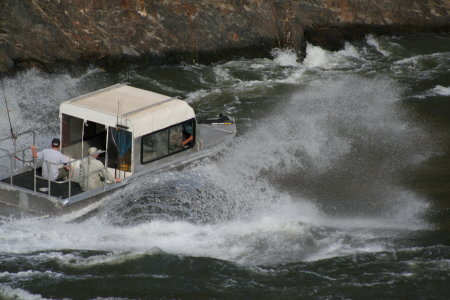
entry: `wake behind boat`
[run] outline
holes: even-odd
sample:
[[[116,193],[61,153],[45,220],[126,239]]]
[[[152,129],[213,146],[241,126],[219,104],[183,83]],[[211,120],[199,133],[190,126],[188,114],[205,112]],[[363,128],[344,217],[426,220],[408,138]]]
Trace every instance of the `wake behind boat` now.
[[[9,168],[5,177],[0,179],[0,214],[15,212],[24,212],[37,215],[58,215],[83,208],[124,186],[134,179],[148,173],[177,167],[219,151],[236,134],[236,127],[233,119],[224,115],[198,122],[194,110],[185,101],[171,97],[122,84],[118,84],[104,89],[63,102],[59,107],[61,152],[70,159],[67,166],[70,171],[68,176],[61,180],[53,180],[43,176],[42,169],[60,167],[42,159],[35,159],[29,145],[35,144],[35,133],[31,131],[15,134],[0,140],[0,142],[24,137],[30,143],[26,147],[12,151],[0,157],[1,160],[9,159]],[[100,158],[102,169],[89,168],[89,161],[94,153],[89,150],[96,149],[95,154],[104,153]],[[106,173],[100,186],[86,184],[94,176],[100,176],[100,172]],[[106,180],[111,177],[116,180]]]

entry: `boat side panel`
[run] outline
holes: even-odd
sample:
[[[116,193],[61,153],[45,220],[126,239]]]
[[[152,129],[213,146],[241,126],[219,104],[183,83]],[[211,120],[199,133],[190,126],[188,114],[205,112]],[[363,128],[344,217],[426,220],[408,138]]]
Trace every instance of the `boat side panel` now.
[[[69,204],[62,207],[62,213],[65,214],[80,210],[92,204],[104,200],[102,199],[107,199],[107,195],[108,196],[115,192],[120,188],[124,188],[125,184],[124,185],[114,189],[106,190],[104,192],[89,196],[81,200]]]
[[[16,188],[11,188],[8,184],[0,183],[0,202],[5,206],[10,206],[18,209],[22,211],[28,212],[39,215],[60,214],[62,210],[62,207],[58,200],[44,196],[39,193],[28,192],[22,189]]]

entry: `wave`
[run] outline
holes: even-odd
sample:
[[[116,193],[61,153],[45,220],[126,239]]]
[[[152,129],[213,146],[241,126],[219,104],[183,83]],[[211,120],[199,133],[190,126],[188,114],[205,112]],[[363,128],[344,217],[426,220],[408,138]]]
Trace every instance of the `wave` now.
[[[349,286],[357,291],[353,294],[370,292],[384,297],[393,298],[400,292],[410,298],[416,297],[418,293],[417,289],[404,290],[404,286],[416,286],[425,280],[431,282],[419,291],[420,295],[431,294],[438,299],[446,299],[447,293],[446,281],[450,264],[450,248],[446,246],[429,246],[370,253],[362,253],[317,261],[307,262],[297,262],[272,266],[243,266],[219,260],[196,257],[185,257],[163,254],[135,256],[130,253],[129,258],[115,265],[99,261],[95,264],[77,266],[74,262],[78,259],[82,261],[99,255],[94,253],[66,251],[65,255],[74,257],[74,261],[66,263],[57,259],[46,258],[44,253],[40,253],[40,265],[34,269],[62,272],[60,278],[43,278],[38,275],[34,278],[11,278],[8,283],[0,284],[0,298],[5,299],[27,299],[38,300],[47,299],[38,294],[46,292],[46,297],[65,299],[65,297],[93,299],[141,299],[149,296],[174,297],[181,294],[185,297],[199,298],[208,290],[208,295],[220,298],[226,296],[234,298],[241,298],[243,294],[252,298],[264,297],[275,298],[280,297],[289,298],[308,297],[319,292],[322,296],[349,298]],[[37,261],[35,256],[22,256],[14,267],[23,268],[23,262]],[[125,294],[128,298],[117,297]]]
[[[45,219],[25,219],[6,221],[0,226],[0,252],[13,253],[27,253],[52,249],[74,249],[112,252],[115,260],[126,252],[136,255],[150,251],[161,251],[177,255],[215,258],[247,265],[267,265],[298,261],[309,261],[355,253],[383,251],[395,247],[388,240],[395,237],[399,232],[427,228],[427,223],[421,218],[428,204],[418,196],[396,184],[396,172],[404,166],[413,163],[412,157],[428,152],[427,146],[418,147],[418,141],[426,136],[418,129],[406,126],[395,105],[400,91],[391,81],[384,79],[374,81],[351,76],[310,82],[308,87],[294,93],[277,106],[264,118],[256,120],[257,126],[243,134],[222,155],[179,172],[169,172],[140,179],[120,193],[110,196],[92,217],[73,223],[65,217]],[[367,167],[364,162],[377,162]]]
[[[298,54],[295,50],[291,49],[282,49],[276,48],[278,49],[273,49],[271,53],[273,57],[274,57],[273,62],[277,65],[285,67],[289,66],[292,67],[297,67],[299,66],[298,59]]]
[[[440,85],[436,85],[431,91],[433,95],[433,92],[435,95],[444,96],[450,96],[450,87],[445,87]]]
[[[396,81],[382,75],[372,76],[374,66],[361,48],[348,43],[343,51],[331,52],[312,45],[307,46],[306,58],[302,64],[298,62],[298,54],[290,50],[275,50],[273,59],[238,60],[211,66],[196,65],[193,73],[195,86],[188,88],[169,81],[157,87],[172,92],[188,91],[187,98],[202,114],[224,109],[237,115],[239,121],[248,120],[248,127],[241,126],[239,137],[223,154],[182,171],[157,174],[138,180],[123,191],[107,198],[94,214],[84,219],[73,216],[38,219],[3,220],[0,226],[0,252],[19,253],[67,249],[105,251],[112,254],[100,254],[91,261],[75,257],[76,265],[116,262],[125,257],[161,251],[176,255],[216,258],[248,265],[269,265],[292,262],[321,260],[331,257],[395,249],[398,235],[429,228],[424,216],[429,206],[427,200],[405,187],[401,172],[433,155],[436,149],[425,131],[411,123],[399,104],[403,90]],[[93,74],[74,78],[66,74],[46,75],[33,70],[6,80],[8,98],[17,99],[15,110],[23,113],[14,117],[25,128],[37,127],[42,134],[37,144],[45,145],[52,136],[57,134],[57,126],[49,125],[48,118],[57,120],[57,105],[63,100],[103,86],[109,79],[88,84]],[[154,78],[137,69],[129,74],[140,84],[154,86]],[[436,93],[446,93],[446,88],[437,87]],[[192,67],[178,66],[188,73]],[[369,70],[369,75],[361,74],[362,70]]]
[[[355,63],[363,61],[362,57],[358,50],[354,46],[347,42],[344,49],[336,52],[325,50],[320,47],[308,44],[306,50],[306,57],[303,62],[303,66],[307,68],[318,68],[330,70],[344,69],[353,67],[356,65]]]
[[[14,288],[4,284],[0,284],[0,297],[1,299],[10,300],[16,299],[27,300],[51,300],[43,297],[39,294],[33,294],[23,289],[19,288]]]
[[[380,53],[384,56],[390,56],[390,53],[382,48],[380,45],[380,44],[376,38],[372,35],[368,35],[366,38],[367,43],[372,46]]]
[[[413,98],[422,99],[427,99],[431,97],[442,96],[447,97],[445,96],[450,96],[450,87],[440,86],[442,85],[437,85],[432,88],[423,92],[415,94],[412,96]]]

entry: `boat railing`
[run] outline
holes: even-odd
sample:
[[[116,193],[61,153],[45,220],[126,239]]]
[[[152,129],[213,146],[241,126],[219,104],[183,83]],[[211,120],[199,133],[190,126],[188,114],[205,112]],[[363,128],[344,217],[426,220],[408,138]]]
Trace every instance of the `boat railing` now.
[[[15,151],[16,152],[8,152],[8,154],[1,156],[0,155],[0,160],[4,160],[5,158],[9,158],[9,162],[10,166],[9,169],[8,176],[10,180],[10,184],[13,185],[14,176],[17,175],[17,171],[23,169],[24,167],[28,167],[32,166],[33,162],[33,160],[28,160],[26,159],[27,155],[26,154],[27,150],[31,151],[28,146],[27,148],[23,148]],[[20,164],[20,165],[17,164],[18,160]],[[1,149],[4,150],[6,149]]]
[[[10,184],[13,185],[13,177],[17,174],[15,174],[19,167],[22,168],[30,166],[33,164],[31,148],[27,146],[23,146],[19,148],[16,143],[17,139],[22,136],[30,134],[32,135],[33,146],[36,140],[36,133],[32,130],[28,130],[15,135],[6,137],[0,139],[0,143],[1,143],[7,140],[11,140],[13,144],[14,149],[12,152],[6,149],[0,148],[0,150],[4,151],[8,154],[0,156],[0,161],[6,158],[10,158],[10,167],[8,175],[10,179]],[[26,154],[27,150],[31,154],[28,156]],[[18,166],[17,162],[22,164]],[[27,156],[29,159],[27,161]]]
[[[108,168],[106,167],[89,171],[89,163],[87,172],[79,173],[75,179],[73,176],[73,166],[79,162],[80,164],[85,160],[89,160],[89,155],[85,156],[81,158],[72,160],[67,164],[69,167],[69,174],[65,180],[53,180],[38,174],[37,170],[44,164],[47,164],[47,170],[54,168],[60,168],[61,164],[56,164],[51,162],[33,158],[31,148],[28,146],[14,151],[0,157],[0,161],[6,158],[10,158],[10,167],[8,171],[9,184],[12,188],[14,184],[14,178],[15,176],[23,173],[24,169],[33,170],[33,187],[32,189],[34,193],[40,192],[41,193],[45,193],[49,196],[51,196],[51,191],[52,183],[60,185],[67,183],[68,198],[72,196],[72,182],[80,182],[83,180],[88,180],[91,175],[103,171],[108,172]],[[39,179],[47,181],[47,190],[38,189],[37,180]],[[105,187],[107,180],[103,181],[103,187]],[[21,162],[20,166],[17,165],[17,161]],[[28,150],[30,153],[26,154]],[[33,137],[33,143],[35,140]]]
[[[34,164],[34,192],[37,192],[37,188],[36,177],[47,181],[48,182],[46,194],[51,197],[51,184],[54,183],[60,185],[68,183],[68,194],[67,198],[70,198],[72,195],[72,182],[76,182],[80,183],[83,180],[88,180],[89,182],[89,177],[93,174],[99,173],[103,170],[108,173],[108,169],[106,166],[99,169],[89,170],[89,163],[87,172],[79,173],[75,179],[73,176],[73,166],[77,164],[77,162],[82,163],[86,160],[88,160],[90,155],[88,155],[81,158],[72,160],[66,165],[69,166],[69,174],[66,179],[60,180],[52,180],[46,177],[41,176],[37,174],[37,167],[40,162],[47,164],[47,168],[49,171],[53,164],[57,169],[62,165],[57,164],[47,161],[39,160],[35,159],[37,163]],[[105,187],[107,181],[106,178],[103,182],[103,187]]]
[[[34,131],[32,130],[27,130],[18,134],[14,134],[14,136],[13,137],[9,136],[5,137],[0,139],[0,143],[6,140],[8,140],[12,139],[13,141],[20,137],[21,136],[28,134],[31,134],[33,138],[33,145],[35,142],[35,136],[36,136]]]

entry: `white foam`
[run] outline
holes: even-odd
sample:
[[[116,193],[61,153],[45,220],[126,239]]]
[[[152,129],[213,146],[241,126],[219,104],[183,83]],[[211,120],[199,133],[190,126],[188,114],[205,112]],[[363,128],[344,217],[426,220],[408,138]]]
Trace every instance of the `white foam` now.
[[[219,95],[224,92],[220,89],[216,88],[212,89],[208,90],[204,89],[200,89],[196,91],[188,93],[186,96],[185,100],[189,103],[200,102],[208,99],[215,96],[219,96]]]
[[[420,93],[413,95],[414,98],[421,99],[425,99],[429,97],[442,96],[450,96],[450,87],[445,87],[440,85],[436,85],[436,86],[430,89]]]
[[[229,83],[229,82],[234,83],[237,81],[240,81],[240,79],[238,79],[233,76],[229,73],[229,67],[231,67],[234,65],[230,65],[230,63],[227,64],[214,66],[214,74],[218,83],[219,81],[221,85]]]
[[[431,91],[433,93],[437,95],[444,96],[450,96],[450,87],[445,87],[440,85],[436,85]]]
[[[363,251],[361,247],[356,248],[347,244],[342,237],[346,235],[363,242],[367,235],[350,234],[340,231],[320,229],[320,224],[324,219],[313,206],[292,203],[288,205],[274,207],[271,212],[246,220],[238,220],[226,223],[197,225],[185,222],[176,222],[154,221],[125,228],[113,227],[95,219],[81,224],[61,224],[57,220],[37,221],[23,220],[22,226],[12,225],[7,229],[15,237],[3,238],[2,244],[9,243],[8,247],[1,247],[1,251],[14,252],[13,247],[20,246],[16,250],[28,252],[50,249],[63,249],[98,250],[113,251],[109,254],[86,257],[72,254],[63,254],[59,252],[41,253],[37,259],[56,260],[63,264],[78,266],[102,264],[115,264],[141,256],[154,253],[160,249],[165,252],[181,255],[212,257],[247,264],[271,264],[279,262],[294,261],[300,258],[307,260]],[[14,276],[59,276],[46,272],[23,272]],[[323,232],[322,237],[315,235],[318,230]],[[306,242],[311,239],[316,239],[315,243]],[[25,231],[31,225],[35,228]],[[7,277],[12,274],[2,274]]]
[[[9,286],[4,284],[0,284],[0,298],[4,299],[8,299],[33,300],[51,300],[47,298],[43,298],[40,294],[34,294],[30,293],[25,290],[18,288],[13,288]]]
[[[65,218],[13,220],[0,225],[0,252],[13,253],[26,253],[52,250],[51,254],[67,264],[74,258],[54,251],[60,249],[100,250],[113,252],[107,255],[101,255],[88,259],[75,257],[75,264],[116,263],[134,256],[161,250],[168,253],[193,256],[212,257],[247,264],[273,264],[292,261],[321,259],[332,256],[389,249],[389,245],[377,241],[374,229],[398,229],[407,230],[421,228],[417,213],[426,210],[421,199],[410,193],[405,193],[387,185],[382,186],[391,198],[383,199],[383,215],[370,217],[355,216],[342,218],[325,215],[312,202],[279,190],[270,182],[264,174],[280,175],[298,172],[325,172],[331,168],[352,150],[352,140],[342,135],[335,125],[347,122],[360,131],[371,130],[384,138],[403,136],[405,128],[395,114],[391,105],[395,100],[395,88],[385,81],[364,80],[349,76],[338,81],[320,82],[286,100],[286,104],[264,120],[252,131],[245,134],[226,152],[215,163],[201,164],[184,172],[162,174],[150,177],[148,186],[154,187],[157,183],[166,188],[174,180],[184,176],[196,182],[191,195],[184,193],[182,186],[178,186],[177,195],[199,213],[209,217],[213,222],[195,224],[185,221],[149,220],[123,227],[111,225],[112,218],[121,217],[106,213],[79,223],[67,224]],[[143,179],[123,192],[130,197],[122,201],[139,200],[139,189],[143,188]],[[209,192],[205,198],[191,198],[202,191]],[[108,200],[120,201],[121,197],[117,196]]]
[[[181,255],[211,257],[233,261],[245,264],[271,264],[279,262],[294,261],[299,259],[310,260],[363,251],[370,249],[384,249],[382,245],[360,246],[367,239],[372,239],[374,235],[366,233],[366,229],[360,232],[354,228],[362,228],[359,222],[356,227],[349,223],[342,225],[343,220],[332,220],[327,216],[320,213],[315,206],[303,200],[295,203],[287,199],[280,203],[276,198],[272,204],[266,203],[266,208],[247,216],[243,215],[230,221],[214,224],[194,224],[182,221],[151,221],[127,227],[118,227],[109,225],[107,220],[93,218],[82,223],[74,224],[64,223],[58,218],[44,220],[38,219],[25,219],[13,221],[0,227],[1,244],[0,251],[11,253],[26,253],[55,249],[51,252],[38,254],[43,259],[57,260],[65,264],[77,265],[114,264],[145,254],[151,254],[160,251]],[[87,258],[55,252],[56,249],[72,249],[113,251],[109,254],[92,256]],[[262,193],[257,193],[256,197],[264,197],[270,190]],[[249,201],[242,195],[233,195],[243,201]],[[348,240],[353,240],[357,246],[348,245]],[[252,193],[249,198],[255,197],[254,191],[248,191]],[[372,224],[365,223],[370,229]],[[29,273],[25,276],[37,276]],[[311,239],[316,241],[311,243]]]
[[[250,65],[250,68],[255,69],[262,69],[266,68],[266,65],[264,64],[258,63],[254,63]]]
[[[306,53],[306,57],[303,62],[303,66],[307,68],[331,69],[348,68],[354,66],[355,60],[359,61],[363,60],[360,54],[356,48],[352,45],[350,43],[346,43],[344,49],[334,52],[325,50],[318,46],[314,46],[310,44],[307,44]]]
[[[368,44],[372,46],[380,53],[384,56],[386,57],[390,56],[390,53],[382,47],[377,39],[372,35],[368,35],[366,38],[367,45]]]
[[[0,279],[6,280],[17,279],[42,278],[42,277],[51,278],[58,278],[62,276],[62,275],[63,274],[49,271],[43,271],[45,272],[39,271],[28,270],[26,271],[20,271],[16,273],[6,272],[0,272]]]
[[[389,184],[395,170],[391,165],[411,163],[410,154],[417,154],[411,145],[416,145],[422,133],[407,126],[394,109],[400,91],[392,81],[380,79],[367,80],[356,76],[341,76],[328,80],[310,81],[307,86],[287,97],[262,120],[256,120],[253,129],[242,134],[220,157],[208,164],[201,164],[183,172],[153,175],[148,185],[143,185],[145,178],[126,189],[124,201],[118,193],[106,199],[114,204],[126,201],[138,201],[144,186],[153,188],[158,184],[166,188],[174,180],[184,176],[194,182],[190,195],[176,185],[172,192],[179,201],[198,215],[196,223],[180,218],[171,221],[151,218],[124,226],[113,225],[123,212],[107,206],[103,212],[80,223],[67,223],[78,215],[46,219],[25,219],[5,221],[0,226],[0,252],[13,253],[30,253],[44,250],[43,257],[50,255],[64,263],[81,265],[101,263],[116,263],[134,256],[162,251],[174,254],[211,257],[247,264],[275,264],[281,262],[318,259],[367,251],[381,251],[391,246],[377,241],[374,229],[386,229],[381,237],[389,236],[389,229],[413,230],[426,227],[419,214],[427,209],[426,203],[414,194]],[[382,172],[370,188],[379,193],[378,203],[370,203],[371,207],[379,205],[380,214],[365,216],[358,212],[352,212],[345,218],[324,214],[313,199],[307,199],[277,186],[274,179],[292,176],[319,176],[333,170],[347,167],[347,158],[360,153],[354,152],[355,143],[362,140],[368,144],[387,147],[386,156],[392,152],[396,155],[370,170]],[[266,60],[257,61],[267,73],[281,70],[282,76],[261,80],[237,80],[230,70],[244,62],[232,62],[214,67],[214,73],[219,84],[210,90],[200,90],[189,95],[188,99],[204,99],[230,90],[243,92],[264,86],[268,83],[300,82],[308,68],[328,69],[342,66],[360,55],[350,44],[342,52],[334,53],[309,45],[307,58],[301,66],[294,63],[295,54],[281,53],[274,61]],[[78,87],[77,79],[65,78],[66,82],[53,90],[52,82],[61,78],[48,78],[38,73],[28,73],[25,77],[31,84],[21,101],[28,108],[45,93],[39,91],[37,99],[31,96],[32,88],[40,87],[49,93],[36,112],[57,111],[57,104]],[[87,259],[71,254],[60,254],[60,249],[99,250],[112,252]],[[34,120],[40,127],[54,134],[53,129],[47,127],[47,120]],[[352,194],[354,202],[365,201],[364,195]],[[20,77],[13,80],[20,90],[23,85]],[[349,168],[343,176],[363,171]],[[365,161],[365,156],[358,156],[350,162]]]
[[[214,80],[210,82],[201,81],[211,87],[208,89],[204,88],[193,92],[188,93],[187,101],[191,102],[197,102],[222,96],[225,94],[262,93],[263,90],[270,88],[278,84],[297,84],[311,79],[311,74],[305,74],[306,70],[315,68],[328,70],[353,67],[357,64],[364,60],[356,48],[347,42],[343,50],[335,52],[326,51],[319,47],[308,44],[306,58],[303,63],[298,62],[298,53],[291,49],[274,49],[272,52],[273,60],[267,59],[260,59],[232,61],[219,65],[213,66]],[[257,69],[261,79],[244,80],[234,75],[234,71],[242,70],[246,72],[250,69]]]
[[[307,52],[306,58],[304,59],[303,64],[305,67],[314,68],[321,67],[326,68],[330,67],[331,58],[331,54],[330,52],[319,47],[308,44],[306,52]]]
[[[274,58],[273,60],[276,65],[283,66],[288,66],[297,67],[299,66],[297,54],[295,50],[291,49],[274,49],[271,54],[275,57]]]

